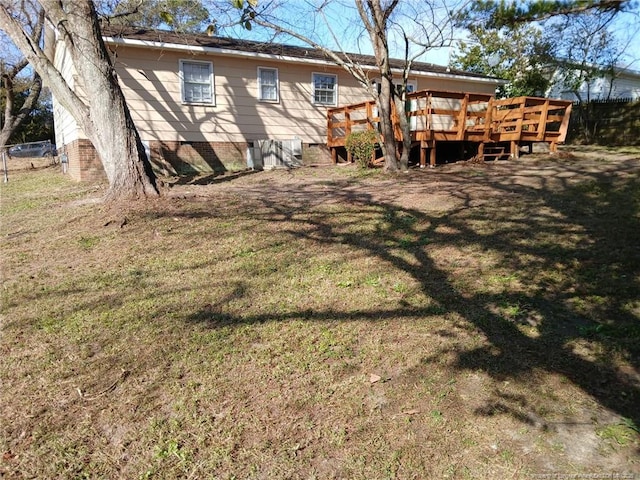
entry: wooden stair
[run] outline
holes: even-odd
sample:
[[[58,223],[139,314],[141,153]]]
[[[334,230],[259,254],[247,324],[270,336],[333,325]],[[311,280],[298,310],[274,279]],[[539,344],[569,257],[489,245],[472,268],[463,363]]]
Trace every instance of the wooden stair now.
[[[498,160],[503,157],[510,154],[505,153],[505,146],[495,145],[497,146],[484,146],[483,152],[481,156],[483,161],[490,160]]]

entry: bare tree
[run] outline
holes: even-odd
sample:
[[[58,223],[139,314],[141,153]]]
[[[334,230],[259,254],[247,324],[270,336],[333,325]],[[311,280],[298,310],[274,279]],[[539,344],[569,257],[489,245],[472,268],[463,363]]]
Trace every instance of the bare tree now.
[[[0,152],[5,147],[14,133],[25,121],[36,106],[42,90],[42,80],[39,74],[34,70],[29,79],[23,82],[17,82],[18,76],[27,69],[29,63],[25,57],[16,59],[15,63],[9,63],[7,58],[0,59],[0,74],[4,107],[3,119],[0,132]],[[24,13],[22,20],[25,33],[29,35],[32,41],[37,44],[41,44],[44,22],[44,12],[41,8],[39,11],[29,7]],[[17,102],[18,84],[21,84],[21,90],[28,92],[23,102]],[[5,44],[4,54],[9,51]]]
[[[391,39],[396,38],[402,47],[403,55],[403,64],[400,83],[395,81],[392,90],[392,101],[396,109],[399,126],[402,132],[402,147],[400,151],[400,169],[404,171],[408,169],[409,156],[412,144],[409,120],[405,114],[407,103],[407,91],[408,79],[414,62],[432,48],[451,45],[453,37],[453,24],[451,16],[444,5],[438,5],[434,1],[417,4],[412,3],[404,5],[403,12],[396,21],[393,14],[388,17],[392,25],[389,31]],[[371,37],[371,31],[367,31]]]
[[[624,53],[623,47],[615,39],[610,28],[614,15],[608,12],[597,14],[583,14],[563,18],[551,27],[552,33],[557,36],[557,74],[562,85],[568,90],[575,94],[578,100],[582,102],[591,100],[591,83],[598,78],[608,80],[611,87],[615,74],[615,68]]]
[[[393,81],[393,76],[390,61],[388,38],[389,19],[398,4],[399,0],[390,0],[386,5],[382,5],[381,0],[358,0],[356,4],[359,14],[373,45],[374,53],[381,77],[381,89],[378,99],[378,105],[380,116],[383,152],[385,159],[385,168],[391,172],[397,169],[396,155],[397,147],[394,134],[391,109],[395,107],[395,91]]]
[[[87,101],[79,97],[40,46],[25,30],[18,17],[18,6],[4,1],[0,5],[0,26],[9,36],[35,70],[45,81],[56,98],[74,118],[95,147],[104,167],[109,183],[108,199],[155,196],[159,194],[156,184],[156,179],[129,111],[109,55],[102,39],[98,17],[93,2],[89,0],[40,0],[46,18],[56,30],[60,40],[64,42],[87,96]]]
[[[286,15],[280,14],[278,2],[244,2],[237,0],[237,4],[243,8],[243,20],[249,25],[254,24],[270,30],[276,35],[293,38],[323,52],[331,61],[348,72],[367,89],[372,98],[376,99],[380,120],[381,146],[385,162],[385,170],[398,171],[398,156],[400,160],[400,168],[407,169],[411,143],[409,125],[405,113],[407,82],[413,61],[432,48],[450,45],[452,37],[452,23],[444,6],[439,11],[437,1],[424,2],[419,5],[397,0],[357,0],[353,2],[341,2],[337,0],[325,0],[315,4],[311,2],[293,7],[291,3],[286,3]],[[375,70],[363,63],[360,55],[346,52],[340,38],[346,35],[356,36],[358,45],[366,37],[373,50],[375,61]],[[359,23],[351,24],[346,32],[335,32],[327,12],[334,8],[344,12],[353,11],[354,5]],[[404,54],[403,65],[399,74],[392,66],[390,53],[393,46],[389,42],[398,42]],[[393,117],[398,118],[404,141],[399,145],[394,135]],[[321,38],[316,34],[320,30],[328,32],[330,38]],[[317,28],[316,22],[323,22],[322,28]],[[379,84],[373,85],[373,79],[379,80]]]
[[[575,110],[579,120],[580,132],[587,143],[594,143],[600,121],[589,102],[596,99],[609,99],[618,73],[618,66],[624,54],[625,46],[616,41],[610,27],[615,15],[610,12],[600,12],[572,16],[560,19],[552,27],[552,32],[560,33],[558,45],[558,57],[556,61],[556,80],[563,90],[571,92],[579,102]],[[601,84],[593,91],[596,82]]]

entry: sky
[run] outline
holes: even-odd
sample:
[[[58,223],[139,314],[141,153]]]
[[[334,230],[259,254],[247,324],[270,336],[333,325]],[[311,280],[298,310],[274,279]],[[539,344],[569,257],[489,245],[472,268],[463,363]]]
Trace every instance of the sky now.
[[[296,29],[314,33],[314,38],[336,50],[343,49],[349,52],[372,54],[371,43],[362,31],[361,23],[353,6],[353,0],[335,0],[327,3],[323,14],[310,15],[307,9],[304,15],[299,15],[291,5],[302,7],[311,3],[322,3],[317,0],[285,0],[284,4],[290,6],[282,16],[287,21]],[[424,6],[434,3],[423,0],[402,0],[399,8],[407,8],[407,15],[399,15],[394,18],[398,25],[415,34],[417,38],[424,39],[426,34],[435,32],[438,28],[443,28],[443,38],[435,38],[435,44],[444,39],[449,40],[450,46],[430,49],[427,53],[421,56],[419,60],[440,65],[447,65],[458,41],[465,38],[465,31],[458,29],[453,31],[448,24],[446,10],[455,9],[464,3],[460,0],[446,2],[446,7],[441,6],[430,11]],[[622,59],[620,66],[640,71],[640,13],[639,6],[637,2],[632,11],[618,14],[612,27],[619,41],[626,45],[626,53]],[[256,26],[251,32],[239,28],[229,31],[231,35],[249,39],[269,40],[270,36]],[[391,41],[392,57],[400,58],[404,56],[403,46]],[[301,44],[294,39],[283,37],[275,40],[282,43]],[[338,37],[340,46],[333,39]]]
[[[626,67],[640,72],[640,10],[637,3],[634,11],[626,13],[619,14],[616,19],[613,29],[619,39],[627,44],[625,60],[627,64]]]
[[[309,9],[293,8],[321,2],[321,0],[273,0],[283,2],[288,8],[282,16],[294,29],[311,32],[315,40],[335,50],[343,49],[348,52],[372,54],[371,42],[363,31],[361,22],[354,7],[353,0],[335,0],[324,2],[327,6],[321,14],[309,14]],[[441,28],[443,36],[433,38],[434,43],[449,42],[450,46],[431,49],[418,60],[441,65],[448,65],[451,55],[455,50],[456,41],[464,37],[464,31],[452,30],[446,19],[446,9],[456,9],[462,0],[446,0],[446,8],[442,5],[429,10],[427,5],[434,5],[433,1],[417,0],[402,0],[400,7],[405,13],[394,17],[394,21],[416,37],[422,39]],[[613,29],[620,41],[627,45],[626,53],[619,65],[640,72],[640,11],[638,2],[632,12],[617,15]],[[250,31],[237,27],[220,33],[241,38],[263,40],[271,40],[271,33],[256,27]],[[4,37],[4,32],[0,31],[0,41],[3,46],[0,57],[15,57],[15,49],[8,49],[8,43]],[[404,55],[403,46],[392,39],[390,43],[392,56],[401,59]],[[274,40],[282,43],[301,44],[294,39],[281,37]],[[239,11],[232,11],[233,18],[238,19]]]

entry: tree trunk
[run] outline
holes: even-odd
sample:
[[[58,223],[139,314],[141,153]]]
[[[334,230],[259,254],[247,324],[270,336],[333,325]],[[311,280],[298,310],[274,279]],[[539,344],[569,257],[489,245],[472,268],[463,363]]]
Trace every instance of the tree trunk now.
[[[155,177],[117,79],[116,73],[103,41],[94,4],[89,0],[41,0],[41,4],[49,20],[58,31],[60,39],[64,41],[78,75],[79,82],[87,96],[86,104],[70,87],[39,46],[28,38],[5,5],[0,4],[0,25],[9,35],[31,64],[46,82],[55,97],[75,119],[96,149],[104,167],[109,183],[107,199],[136,198],[159,195]]]
[[[65,2],[73,5],[65,16],[66,24],[58,24],[77,70],[88,99],[89,116],[83,123],[91,123],[88,134],[101,159],[110,184],[107,199],[116,199],[120,197],[142,197],[158,194],[155,177],[117,79],[116,73],[102,38],[99,23],[93,2],[89,1],[70,2]],[[42,2],[46,10],[48,4],[55,3],[60,0],[48,0]]]
[[[404,172],[408,172],[408,166],[411,149],[411,137],[410,124],[407,116],[405,107],[407,102],[406,97],[406,93],[403,93],[401,97],[396,95],[395,100],[395,106],[400,127],[403,136],[402,143],[402,148],[400,156],[400,170]]]
[[[393,95],[393,83],[391,77],[382,76],[382,80],[381,91],[378,97],[378,104],[382,138],[382,149],[385,161],[384,167],[386,171],[397,171],[398,167],[396,157],[397,144],[395,139],[392,118],[392,108],[395,108],[392,97]]]
[[[362,0],[358,0],[356,4],[360,16],[371,39],[377,64],[381,75],[381,90],[377,99],[379,111],[381,133],[383,138],[382,145],[383,154],[385,159],[385,171],[397,171],[398,167],[396,158],[397,144],[395,139],[392,118],[392,108],[395,108],[393,79],[389,59],[389,52],[387,36],[387,23],[389,17],[398,4],[398,0],[391,0],[384,8],[378,0],[366,0],[366,9]]]
[[[15,93],[13,79],[8,73],[3,79],[2,85],[5,91],[5,112],[4,121],[0,135],[0,150],[6,145],[13,134],[28,117],[37,104],[42,88],[42,81],[39,75],[35,73],[30,83],[29,93],[22,106],[17,112],[14,107]]]
[[[10,137],[10,133],[7,128],[7,130],[3,129],[0,133],[0,152],[2,152],[8,143]]]

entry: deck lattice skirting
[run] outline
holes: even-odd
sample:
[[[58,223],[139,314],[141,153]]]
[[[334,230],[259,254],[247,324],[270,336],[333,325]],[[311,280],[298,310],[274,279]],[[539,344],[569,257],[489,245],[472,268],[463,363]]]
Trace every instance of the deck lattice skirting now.
[[[517,158],[520,146],[541,142],[548,142],[551,153],[557,151],[557,145],[565,142],[573,102],[568,101],[534,97],[519,97],[504,99],[495,99],[492,95],[462,92],[425,90],[407,94],[406,109],[413,146],[420,145],[420,164],[425,167],[428,156],[431,167],[436,165],[436,144],[440,142],[469,142],[477,145],[477,152],[483,159],[502,155],[507,144],[511,157]],[[337,163],[337,148],[344,147],[346,138],[350,133],[367,129],[378,129],[380,120],[374,100],[328,109],[328,131],[327,146],[331,149],[333,161]],[[403,136],[395,109],[393,109],[394,137],[401,142]]]

